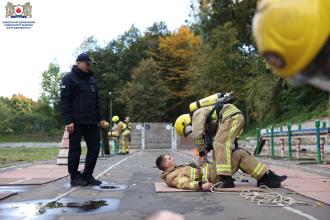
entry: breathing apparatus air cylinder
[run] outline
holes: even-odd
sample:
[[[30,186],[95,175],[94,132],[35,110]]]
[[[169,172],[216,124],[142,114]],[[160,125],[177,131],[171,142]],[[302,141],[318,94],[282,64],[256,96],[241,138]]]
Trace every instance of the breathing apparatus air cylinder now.
[[[214,105],[219,102],[222,102],[223,104],[230,103],[234,100],[233,99],[232,92],[230,93],[217,93],[215,94],[202,99],[194,102],[189,105],[189,109],[191,113],[200,108]]]

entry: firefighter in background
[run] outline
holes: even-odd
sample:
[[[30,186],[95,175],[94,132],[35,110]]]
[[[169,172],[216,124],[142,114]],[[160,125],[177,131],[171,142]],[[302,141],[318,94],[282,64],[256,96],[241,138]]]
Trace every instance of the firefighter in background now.
[[[130,117],[127,116],[124,121],[126,125],[128,130],[131,132],[132,124],[130,121]],[[128,154],[129,152],[131,140],[131,134],[129,134],[128,137],[128,146],[127,150],[128,148]]]
[[[124,121],[126,124],[128,129],[131,130],[132,126],[132,125],[130,121],[130,117],[127,116]]]
[[[113,115],[112,121],[115,125],[116,127],[113,132],[109,132],[109,136],[115,137],[119,137],[119,146],[120,144],[119,154],[129,154],[128,148],[129,136],[130,132],[128,129],[126,124],[120,120],[119,116],[115,115],[114,117]]]
[[[272,68],[275,74],[281,77],[287,78],[294,83],[307,83],[324,90],[330,92],[330,0],[262,0],[259,4],[253,19],[253,23],[252,28],[258,51]]]
[[[242,131],[244,124],[244,117],[242,113],[235,105],[231,104],[233,100],[231,93],[221,94],[223,93],[218,93],[190,104],[190,114],[184,114],[177,118],[175,125],[176,130],[179,135],[187,137],[187,135],[192,134],[193,141],[197,145],[199,152],[199,160],[202,165],[207,159],[207,153],[212,150],[216,164],[216,171],[220,181],[223,182],[222,188],[230,188],[235,186],[232,177],[233,173],[232,158],[233,145],[236,139]],[[253,172],[257,175],[265,172],[266,168],[263,166],[257,166]]]

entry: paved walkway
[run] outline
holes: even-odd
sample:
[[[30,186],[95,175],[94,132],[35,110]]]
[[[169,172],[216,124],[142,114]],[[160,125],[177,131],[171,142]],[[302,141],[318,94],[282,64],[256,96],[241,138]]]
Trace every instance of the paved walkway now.
[[[153,151],[135,152],[128,156],[122,156],[100,159],[97,164],[95,175],[107,184],[120,186],[117,191],[90,187],[80,188],[70,188],[68,182],[70,178],[64,178],[54,182],[39,186],[27,186],[15,195],[0,201],[0,219],[23,219],[24,215],[32,219],[77,219],[81,220],[88,219],[142,219],[147,215],[159,210],[169,210],[183,214],[188,220],[238,219],[288,219],[292,220],[299,219],[329,219],[330,211],[329,206],[325,205],[309,206],[299,205],[288,208],[274,207],[262,207],[244,200],[238,194],[214,194],[209,192],[155,193],[154,183],[159,180],[159,171],[155,166],[154,160],[159,154],[170,153],[175,157],[178,164],[187,163],[193,160],[193,156],[189,152]],[[91,201],[105,201],[109,205],[90,211],[94,204],[90,204],[88,209],[84,209],[61,207],[56,203],[42,203],[46,201],[59,201],[61,205],[73,207],[76,203],[81,205],[81,201]],[[293,198],[317,202],[308,198],[295,194],[290,194]],[[279,192],[290,192],[285,189],[275,189]],[[253,179],[249,179],[250,182],[255,183]],[[39,207],[34,205],[39,201]],[[53,204],[44,206],[42,204]]]

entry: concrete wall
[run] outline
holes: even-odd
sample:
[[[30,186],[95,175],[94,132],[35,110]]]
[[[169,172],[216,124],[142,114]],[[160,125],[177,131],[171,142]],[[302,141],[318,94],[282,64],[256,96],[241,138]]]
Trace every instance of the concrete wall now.
[[[178,136],[174,134],[175,131],[171,123],[132,123],[131,136],[131,149],[142,149],[142,139],[143,135],[142,134],[144,128],[145,138],[145,149],[170,149],[175,146],[175,139],[176,143],[177,149],[193,149],[193,144],[191,138],[186,138]]]
[[[144,128],[145,138],[145,149],[171,149],[172,143],[171,133],[172,125],[171,123],[132,123],[131,138],[132,142],[131,143],[131,148],[136,149],[142,149],[142,136],[143,130]]]

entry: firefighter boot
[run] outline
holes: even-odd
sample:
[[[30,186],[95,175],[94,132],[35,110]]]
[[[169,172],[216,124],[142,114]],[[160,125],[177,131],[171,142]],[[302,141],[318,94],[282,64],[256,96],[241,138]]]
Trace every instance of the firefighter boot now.
[[[277,182],[282,182],[286,180],[287,178],[287,176],[285,175],[280,176],[276,174],[270,170],[269,171],[269,176],[274,180]]]
[[[222,182],[222,184],[218,187],[221,188],[233,188],[235,187],[233,179],[231,176],[220,175],[220,182]]]
[[[277,188],[281,187],[281,183],[274,180],[269,173],[266,172],[261,179],[257,180],[257,186],[259,187],[263,185],[264,185],[270,188]]]

